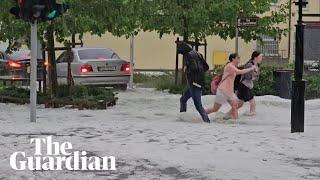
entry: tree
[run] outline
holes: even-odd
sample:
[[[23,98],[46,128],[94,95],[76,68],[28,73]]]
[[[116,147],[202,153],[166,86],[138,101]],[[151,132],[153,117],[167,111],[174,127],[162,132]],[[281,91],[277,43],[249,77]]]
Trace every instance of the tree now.
[[[159,33],[160,37],[164,34],[174,33],[183,36],[185,40],[189,38],[202,40],[211,35],[217,35],[224,39],[234,38],[235,36],[236,17],[260,16],[260,19],[256,27],[241,29],[240,32],[241,38],[247,42],[254,39],[258,39],[261,34],[266,34],[276,37],[280,37],[286,33],[286,29],[278,27],[279,25],[286,22],[288,15],[287,8],[288,4],[283,4],[279,5],[276,11],[271,11],[271,7],[278,3],[278,0],[222,0],[200,0],[196,1],[192,0],[150,0],[145,2],[145,10],[142,16],[142,28],[146,31],[155,31]],[[266,14],[270,11],[270,15]]]
[[[21,39],[28,39],[30,30],[30,26],[26,23],[22,21],[17,19],[12,15],[9,14],[9,9],[15,5],[14,1],[12,0],[8,0],[4,1],[1,1],[0,12],[0,41],[4,42],[8,42],[9,46],[8,45],[7,52],[13,51],[11,50],[16,47],[17,44],[20,44],[17,42]]]
[[[239,29],[239,36],[247,42],[251,40],[260,39],[260,34],[269,35],[275,37],[280,37],[286,34],[287,30],[279,25],[286,22],[288,16],[287,9],[288,4],[281,4],[275,11],[270,12],[271,10],[272,4],[277,4],[278,0],[211,0],[146,0],[144,3],[141,19],[142,29],[145,31],[155,31],[160,34],[160,38],[165,34],[176,34],[183,37],[184,42],[193,39],[196,43],[196,49],[198,49],[197,41],[205,40],[206,36],[217,35],[223,39],[234,38],[236,35],[236,21],[237,17],[248,17],[260,15],[260,19],[256,27],[245,28]],[[184,72],[182,72],[182,84],[185,84]],[[266,15],[269,11],[271,15]],[[185,64],[183,59],[183,66]]]
[[[54,95],[57,86],[56,67],[55,63],[54,40],[65,43],[66,45],[71,43],[70,38],[78,34],[80,39],[82,38],[83,34],[88,32],[100,36],[106,32],[110,32],[114,35],[119,36],[124,36],[129,37],[138,33],[140,25],[138,17],[136,12],[139,12],[139,8],[142,4],[144,0],[118,0],[114,1],[106,0],[97,0],[93,1],[81,0],[57,0],[57,3],[65,3],[69,4],[70,8],[66,14],[50,22],[41,23],[39,29],[39,34],[40,38],[46,45],[48,51],[49,61],[49,70],[50,88]],[[14,6],[14,0],[5,0],[0,8],[0,41],[9,42],[13,42],[26,34],[29,34],[30,25],[20,20],[9,14],[9,9]]]

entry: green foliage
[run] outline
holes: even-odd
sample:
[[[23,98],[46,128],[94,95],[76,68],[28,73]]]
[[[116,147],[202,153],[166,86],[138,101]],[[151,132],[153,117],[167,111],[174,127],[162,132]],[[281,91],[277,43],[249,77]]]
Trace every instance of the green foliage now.
[[[64,105],[67,103],[78,105],[84,107],[90,108],[94,108],[103,102],[110,102],[114,103],[117,99],[112,91],[108,89],[94,87],[78,86],[73,86],[69,93],[68,87],[64,85],[58,87],[57,96],[52,99],[46,95],[42,93],[37,92],[38,98],[38,102],[42,104],[45,103],[50,103]],[[30,91],[27,89],[16,87],[15,86],[3,87],[0,86],[0,96],[10,97],[22,100],[18,102],[28,102],[30,96]]]
[[[146,88],[149,87],[155,88],[158,90],[166,90],[170,93],[175,94],[181,94],[186,88],[186,86],[176,85],[174,83],[174,74],[169,74],[157,76],[151,76],[140,74],[134,75],[135,83],[147,84]],[[259,80],[255,83],[253,92],[257,96],[270,95],[275,95],[274,85],[274,81],[273,72],[280,69],[279,67],[275,66],[263,66],[263,64],[260,68],[260,75]],[[306,90],[305,95],[306,99],[311,99],[320,98],[320,73],[314,73],[310,74],[306,74],[304,77],[306,81]],[[216,67],[214,71],[206,74],[206,82],[203,93],[205,95],[211,94],[210,88],[210,84],[213,77],[218,74],[222,74],[223,66],[220,67]],[[289,65],[281,69],[290,69],[293,65]]]
[[[9,87],[4,86],[0,86],[0,96],[5,96],[17,98],[22,99],[28,99],[30,96],[30,90],[28,89],[21,88],[14,86],[7,86]],[[41,93],[37,93],[37,98],[38,96],[39,101],[43,102],[42,100],[46,99],[48,97],[45,94]]]
[[[0,66],[0,76],[1,76],[5,75],[9,73],[9,70],[6,68],[1,68]]]
[[[0,11],[0,42],[8,42],[9,44],[9,50],[15,47],[19,38],[25,38],[29,36],[30,29],[30,25],[20,20],[15,18],[14,16],[9,13],[10,8],[14,6],[15,4],[13,0],[1,0]]]
[[[304,77],[306,81],[306,87],[305,98],[307,99],[311,99],[320,98],[320,75],[319,73],[315,73],[313,74],[309,74]]]
[[[174,84],[174,74],[169,72],[164,72],[164,75],[153,75],[145,74],[139,73],[141,74],[135,74],[133,80],[134,78],[134,83],[142,83],[144,87],[154,88],[158,88],[162,89],[164,88],[159,88],[169,84]]]
[[[115,99],[114,93],[109,89],[95,87],[87,86],[71,86],[71,88],[69,92],[69,87],[66,85],[59,85],[57,91],[57,98],[68,98],[69,100],[80,99],[85,99],[90,101],[105,100],[111,100]]]
[[[253,89],[254,94],[258,96],[265,95],[275,95],[274,86],[273,71],[277,69],[279,69],[275,66],[261,66],[260,69],[260,74],[259,79],[254,85],[254,91]]]
[[[59,42],[67,42],[69,37],[73,34],[79,34],[80,40],[84,33],[88,32],[100,36],[106,32],[110,32],[116,36],[127,36],[136,35],[141,29],[145,31],[155,31],[159,33],[160,37],[164,34],[176,34],[184,37],[202,40],[211,35],[217,35],[224,39],[235,38],[235,20],[236,16],[255,16],[257,15],[261,17],[256,27],[245,28],[241,28],[239,32],[241,37],[246,41],[254,39],[258,39],[261,34],[265,34],[275,37],[280,37],[286,33],[286,29],[280,28],[280,24],[285,23],[288,15],[287,10],[287,4],[281,4],[272,11],[271,10],[272,5],[280,0],[240,0],[236,1],[232,0],[201,0],[197,1],[191,0],[179,0],[175,1],[169,0],[116,0],[112,1],[108,0],[89,1],[85,0],[64,0],[59,3],[67,3],[71,6],[67,12],[53,21],[56,37]],[[14,1],[10,0],[2,0],[0,8],[0,41],[9,42],[12,47],[20,37],[29,38],[30,25],[16,18],[9,13],[9,9],[14,6]],[[40,24],[39,31],[39,35],[43,41],[45,38],[45,32],[50,22]]]
[[[133,34],[136,35],[139,30],[140,23],[139,18],[143,9],[142,0],[135,0],[131,1],[125,0],[118,0],[114,1],[104,0],[95,1],[81,0],[64,0],[59,3],[67,3],[70,5],[70,9],[65,13],[51,22],[47,22],[39,24],[39,31],[38,31],[41,41],[46,41],[45,33],[50,23],[53,23],[56,38],[60,42],[68,42],[72,34],[79,34],[79,38],[82,39],[83,34],[88,32],[94,35],[98,35],[100,36],[106,32],[110,32],[116,36],[124,36],[128,37]],[[12,49],[19,38],[30,39],[30,25],[22,20],[16,18],[9,13],[9,9],[15,5],[14,0],[1,0],[0,13],[0,41],[5,42],[9,42],[9,49]]]
[[[274,37],[280,37],[285,34],[287,30],[280,27],[281,24],[286,22],[288,15],[288,3],[281,4],[272,11],[271,12],[271,7],[281,1],[277,0],[222,0],[200,0],[196,1],[192,0],[179,0],[175,1],[169,0],[150,0],[146,1],[141,19],[142,29],[146,31],[157,31],[160,35],[174,33],[188,39],[190,38],[202,40],[211,35],[217,35],[224,39],[234,38],[235,36],[236,17],[242,17],[259,16],[261,17],[256,27],[242,28],[239,31],[240,37],[247,42],[253,39],[259,39],[260,34],[265,34]],[[266,15],[268,11],[271,15]]]

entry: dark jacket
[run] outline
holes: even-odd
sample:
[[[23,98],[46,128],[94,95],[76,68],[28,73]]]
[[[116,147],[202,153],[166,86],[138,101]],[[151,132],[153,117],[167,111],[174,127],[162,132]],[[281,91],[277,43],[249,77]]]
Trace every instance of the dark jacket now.
[[[205,73],[209,68],[208,64],[206,62],[201,54],[194,50],[192,48],[189,44],[180,41],[180,45],[178,42],[178,53],[180,53],[184,55],[185,58],[185,62],[186,68],[185,70],[187,81],[190,87],[192,85],[199,87],[204,87],[205,83]]]

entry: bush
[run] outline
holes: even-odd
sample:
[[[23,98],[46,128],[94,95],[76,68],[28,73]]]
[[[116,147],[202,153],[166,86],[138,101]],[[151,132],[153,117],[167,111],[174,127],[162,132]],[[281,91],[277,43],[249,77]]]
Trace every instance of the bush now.
[[[186,87],[185,85],[175,85],[174,80],[174,73],[167,73],[164,75],[149,75],[137,74],[134,78],[136,83],[138,82],[147,85],[144,87],[150,87],[155,88],[158,90],[168,90],[169,93],[178,94],[182,94]],[[262,65],[260,68],[260,75],[259,80],[255,83],[253,92],[257,96],[270,95],[275,95],[273,73],[275,70],[284,69],[292,69],[292,64],[287,65],[287,66],[280,68],[276,66],[269,66],[271,65],[266,66]],[[320,72],[315,74],[306,74],[305,78],[307,82],[306,85],[306,91],[305,95],[306,99],[320,98]],[[210,84],[213,77],[214,76],[222,73],[223,66],[218,66],[214,70],[207,73],[205,78],[206,82],[203,93],[205,95],[211,94],[210,88]],[[179,77],[179,83],[181,80]],[[293,73],[292,78],[293,80]]]
[[[114,105],[117,99],[114,93],[109,89],[95,87],[79,86],[72,86],[69,93],[69,89],[67,85],[62,85],[57,87],[57,96],[52,99],[46,95],[42,93],[37,93],[38,97],[38,103],[43,104],[52,104],[49,106],[57,107],[61,107],[65,105],[71,105],[80,106],[86,108],[95,109],[99,106],[100,108],[102,103],[109,105]],[[19,103],[28,103],[29,101],[30,93],[29,89],[26,89],[12,86],[10,87],[0,87],[0,96],[8,98]]]
[[[275,95],[274,85],[273,72],[274,70],[278,69],[280,69],[274,66],[261,66],[260,69],[260,74],[259,79],[254,85],[254,94],[258,96],[267,95]]]
[[[260,69],[261,74],[260,75],[258,82],[255,83],[254,90],[255,95],[261,96],[264,95],[275,95],[273,74],[273,70],[281,69],[275,66],[262,66]],[[306,74],[305,73],[304,78],[306,81],[305,98],[307,99],[311,99],[320,98],[320,74],[318,73],[312,73],[310,74]],[[283,68],[284,69],[292,69],[293,65],[289,64],[288,66]],[[291,78],[293,81],[294,77],[294,73],[292,73],[292,76]]]
[[[306,85],[305,98],[307,99],[311,99],[320,98],[320,75],[319,73],[317,74],[313,74],[305,75]]]

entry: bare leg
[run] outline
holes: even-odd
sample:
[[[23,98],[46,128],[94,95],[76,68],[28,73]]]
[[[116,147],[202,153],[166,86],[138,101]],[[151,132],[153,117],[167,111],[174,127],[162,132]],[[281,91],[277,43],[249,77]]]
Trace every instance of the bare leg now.
[[[232,109],[231,108],[231,113],[232,119],[238,119],[238,100],[233,100],[229,101],[229,103],[230,104]]]
[[[245,101],[239,100],[238,103],[238,109],[239,109],[243,106],[244,102]]]
[[[256,103],[254,98],[249,101],[250,105],[250,114],[255,115],[256,113]]]
[[[239,100],[238,103],[238,108],[236,109],[239,109],[243,106],[244,102],[245,101]],[[227,114],[227,116],[231,115],[232,113],[232,109],[230,109]],[[230,103],[230,105],[231,105],[231,104]],[[228,119],[228,118],[227,117],[227,119]]]
[[[213,107],[206,109],[207,114],[211,114],[210,113],[216,112],[220,109],[221,105],[222,104],[215,103]]]

